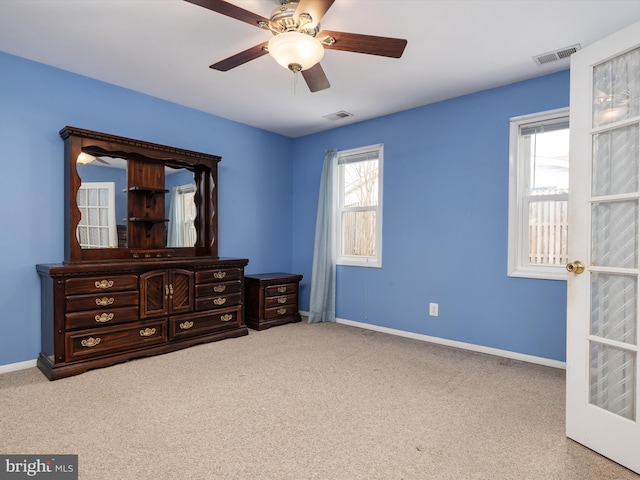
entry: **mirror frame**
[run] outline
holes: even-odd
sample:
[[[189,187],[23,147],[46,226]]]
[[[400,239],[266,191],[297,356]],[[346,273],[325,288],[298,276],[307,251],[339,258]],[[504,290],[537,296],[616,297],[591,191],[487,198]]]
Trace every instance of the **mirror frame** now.
[[[217,166],[222,157],[213,155],[73,127],[67,126],[59,132],[64,141],[65,171],[65,244],[64,263],[75,263],[120,260],[159,259],[177,257],[207,257],[218,258],[217,237],[218,233],[217,218]],[[118,248],[103,248],[81,249],[76,232],[81,216],[76,200],[81,181],[77,168],[77,157],[83,152],[96,156],[109,156],[127,159],[133,158],[177,168],[185,168],[193,172],[196,185],[195,201],[197,214],[194,223],[197,234],[196,244],[192,247],[139,248],[134,245]]]

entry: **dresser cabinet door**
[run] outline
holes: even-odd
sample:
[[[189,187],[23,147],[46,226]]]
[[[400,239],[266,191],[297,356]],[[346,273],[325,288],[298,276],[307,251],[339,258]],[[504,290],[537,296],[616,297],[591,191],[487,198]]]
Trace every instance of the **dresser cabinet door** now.
[[[193,310],[194,296],[194,273],[191,271],[180,269],[169,270],[169,314],[180,313],[186,313]]]
[[[177,313],[187,313],[193,310],[194,286],[194,272],[187,270],[175,269],[163,271],[153,271],[145,273],[140,276],[140,317],[145,318],[161,316]]]
[[[145,318],[157,316],[167,315],[169,311],[169,275],[168,271],[159,270],[143,273],[140,277],[140,318]]]

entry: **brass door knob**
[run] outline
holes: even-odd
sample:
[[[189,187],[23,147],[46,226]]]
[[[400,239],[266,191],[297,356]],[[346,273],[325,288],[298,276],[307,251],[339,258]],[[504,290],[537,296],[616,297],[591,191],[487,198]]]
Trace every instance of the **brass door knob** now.
[[[584,273],[585,267],[584,263],[578,260],[577,261],[571,262],[566,265],[567,272],[579,274]]]

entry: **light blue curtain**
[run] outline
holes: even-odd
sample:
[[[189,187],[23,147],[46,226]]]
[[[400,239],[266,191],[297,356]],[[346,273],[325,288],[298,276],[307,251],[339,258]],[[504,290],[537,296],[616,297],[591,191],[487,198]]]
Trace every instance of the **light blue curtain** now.
[[[174,186],[171,193],[169,219],[167,235],[167,247],[178,247],[182,246],[182,226],[184,222],[181,205],[179,186]]]
[[[338,193],[336,172],[338,161],[338,152],[335,148],[326,152],[321,178],[317,214],[311,284],[309,323],[326,322],[335,322],[335,293],[336,289],[335,236],[334,221],[336,205],[335,197]]]

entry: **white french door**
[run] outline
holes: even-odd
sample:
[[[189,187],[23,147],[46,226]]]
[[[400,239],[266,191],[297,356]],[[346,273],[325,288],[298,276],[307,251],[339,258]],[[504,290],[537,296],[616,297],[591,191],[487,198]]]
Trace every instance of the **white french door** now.
[[[115,182],[83,182],[78,191],[76,202],[81,214],[81,218],[77,228],[77,237],[81,248],[114,248],[118,246],[117,231],[115,212]]]
[[[571,59],[570,143],[569,250],[572,262],[568,266],[568,274],[566,432],[569,437],[640,474],[639,311],[640,185],[640,22],[579,51]]]

